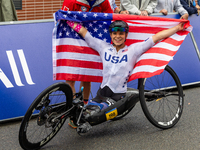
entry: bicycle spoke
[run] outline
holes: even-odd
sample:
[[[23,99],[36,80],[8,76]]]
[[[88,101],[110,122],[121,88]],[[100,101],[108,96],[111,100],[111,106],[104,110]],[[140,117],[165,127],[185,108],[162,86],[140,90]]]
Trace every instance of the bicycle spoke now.
[[[182,108],[183,93],[181,85],[177,76],[173,70],[169,67],[167,67],[165,71],[162,74],[148,78],[142,82],[145,82],[140,84],[143,84],[143,90],[140,90],[141,94],[140,92],[141,103],[144,113],[151,123],[158,127],[163,129],[171,127],[176,124],[176,123],[179,119],[182,112],[181,110]],[[145,101],[143,96],[143,94],[144,96],[144,92],[148,92],[145,96]]]
[[[20,128],[19,139],[21,147],[25,149],[37,149],[41,147],[51,140],[56,134],[62,126],[64,123],[66,119],[66,117],[62,118],[58,118],[54,119],[56,117],[65,112],[68,108],[66,104],[70,104],[72,101],[72,91],[69,85],[61,82],[62,83],[56,83],[52,85],[46,89],[35,99],[33,103],[28,110],[23,120]],[[72,105],[69,105],[71,109]]]

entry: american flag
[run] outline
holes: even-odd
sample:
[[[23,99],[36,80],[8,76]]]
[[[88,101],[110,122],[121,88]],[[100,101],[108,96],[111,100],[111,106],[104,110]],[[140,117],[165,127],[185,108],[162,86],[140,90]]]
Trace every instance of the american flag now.
[[[98,82],[102,82],[102,62],[98,53],[94,50],[89,47],[82,37],[71,28],[67,25],[66,20],[78,22],[88,29],[92,36],[103,40],[109,43],[111,42],[108,29],[111,22],[115,20],[122,20],[126,21],[129,25],[129,33],[126,42],[126,46],[134,43],[143,41],[160,31],[170,28],[182,22],[186,22],[185,24],[186,30],[178,32],[170,37],[159,42],[146,52],[138,59],[129,79],[129,81],[140,78],[145,78],[153,76],[162,73],[165,67],[175,54],[188,33],[193,29],[188,20],[173,19],[167,18],[153,17],[149,17],[130,15],[126,15],[103,13],[82,12],[72,11],[65,11],[59,10],[54,14],[55,22],[55,27],[53,31],[53,74],[54,80],[65,80]]]

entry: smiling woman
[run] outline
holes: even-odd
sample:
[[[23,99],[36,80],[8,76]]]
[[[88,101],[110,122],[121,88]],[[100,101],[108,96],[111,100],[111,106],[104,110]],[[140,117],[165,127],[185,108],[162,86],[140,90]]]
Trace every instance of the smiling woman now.
[[[116,47],[117,53],[121,48],[125,47],[125,41],[128,35],[129,28],[127,23],[126,22],[117,20],[117,21],[112,22],[109,27],[110,36],[114,46]]]
[[[126,33],[122,31],[113,31],[115,32],[111,32],[110,35],[112,41],[114,46],[116,47],[117,52],[122,48],[125,46],[125,41],[127,37],[127,33]]]
[[[129,29],[128,24],[121,20],[116,20],[110,24],[109,29],[111,39],[114,44],[110,44],[102,40],[93,37],[87,29],[80,24],[75,22],[67,21],[67,24],[83,37],[88,45],[99,53],[103,64],[103,80],[100,87],[99,91],[100,95],[105,97],[109,97],[111,99],[101,100],[95,98],[89,101],[86,107],[92,111],[98,112],[101,110],[105,109],[116,102],[123,98],[126,94],[127,88],[127,82],[129,78],[130,74],[136,63],[136,61],[141,55],[152,47],[156,43],[162,39],[166,38],[172,35],[178,31],[184,30],[184,23],[180,23],[176,26],[173,27],[166,30],[161,31],[155,34],[143,42],[139,42],[135,44],[131,44],[130,46],[126,46],[125,43]]]

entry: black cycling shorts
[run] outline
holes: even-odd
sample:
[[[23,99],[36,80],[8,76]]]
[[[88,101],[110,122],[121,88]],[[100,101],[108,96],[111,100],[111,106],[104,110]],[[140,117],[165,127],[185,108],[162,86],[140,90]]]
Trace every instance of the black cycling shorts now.
[[[99,103],[103,102],[102,101],[102,100],[99,99],[100,96],[107,97],[108,97],[116,101],[117,101],[125,97],[126,95],[126,93],[115,93],[107,86],[105,86],[105,87],[101,89],[100,87],[99,91],[98,89],[97,96],[92,100],[95,101]]]

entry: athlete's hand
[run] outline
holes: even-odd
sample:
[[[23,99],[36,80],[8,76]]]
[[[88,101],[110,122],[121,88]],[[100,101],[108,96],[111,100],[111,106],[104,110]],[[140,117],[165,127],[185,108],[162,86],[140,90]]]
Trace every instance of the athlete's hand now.
[[[182,22],[177,25],[178,31],[180,31],[186,29],[188,29],[184,26],[185,24],[185,22]]]

